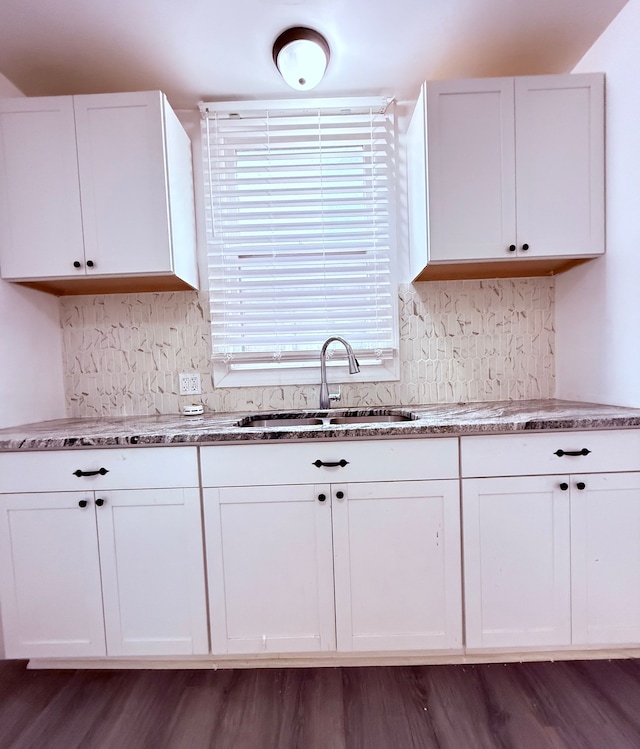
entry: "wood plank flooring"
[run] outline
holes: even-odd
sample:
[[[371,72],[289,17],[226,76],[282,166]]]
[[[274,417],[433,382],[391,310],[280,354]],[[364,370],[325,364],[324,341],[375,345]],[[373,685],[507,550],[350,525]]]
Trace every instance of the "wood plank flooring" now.
[[[209,671],[27,671],[24,662],[0,661],[0,749],[638,749],[640,745],[640,660],[453,666],[272,669]]]

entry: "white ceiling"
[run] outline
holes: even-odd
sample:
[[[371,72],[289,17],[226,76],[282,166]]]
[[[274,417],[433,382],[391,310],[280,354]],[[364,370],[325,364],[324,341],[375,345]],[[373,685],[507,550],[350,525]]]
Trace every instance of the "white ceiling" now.
[[[400,96],[410,94],[425,79],[569,72],[628,0],[0,0],[0,71],[28,96],[162,89],[176,108],[194,108],[200,99],[281,98],[296,95],[283,83],[271,61],[272,40],[291,25],[309,25],[325,35],[333,52],[326,77],[312,95],[381,94]]]

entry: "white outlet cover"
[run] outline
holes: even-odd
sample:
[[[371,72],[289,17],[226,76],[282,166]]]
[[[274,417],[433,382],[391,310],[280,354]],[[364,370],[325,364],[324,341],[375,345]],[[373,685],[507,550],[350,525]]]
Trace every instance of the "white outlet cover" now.
[[[201,379],[199,373],[179,373],[179,395],[196,395],[201,394]]]

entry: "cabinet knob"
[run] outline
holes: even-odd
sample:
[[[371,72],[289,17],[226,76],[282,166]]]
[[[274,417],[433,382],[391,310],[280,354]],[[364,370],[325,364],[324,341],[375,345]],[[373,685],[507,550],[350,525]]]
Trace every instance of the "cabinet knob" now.
[[[586,488],[586,484],[583,482],[577,482],[576,485],[577,489],[582,490],[583,490]]]
[[[511,252],[515,252],[516,250],[516,245],[512,244],[508,247],[508,251]]]
[[[559,488],[563,491],[567,491],[569,487],[568,483],[564,482],[562,482],[561,484],[560,482]]]
[[[340,491],[337,491],[336,493],[336,497],[338,500],[342,500],[344,497],[344,492]]]
[[[522,245],[522,249],[523,251],[527,251],[529,248],[529,244],[526,243]]]
[[[105,501],[103,498],[100,498],[96,499],[95,503],[98,507],[102,507],[104,505]]]
[[[78,506],[81,508],[86,508],[88,503],[87,500],[83,500],[85,499],[78,501]]]
[[[326,499],[326,495],[322,493],[318,495],[318,499],[320,502],[324,502]]]
[[[90,260],[89,259],[86,263],[87,267],[94,267],[94,261]]]
[[[76,268],[80,268],[81,266],[81,262],[76,260],[76,261],[73,262],[73,266]]]

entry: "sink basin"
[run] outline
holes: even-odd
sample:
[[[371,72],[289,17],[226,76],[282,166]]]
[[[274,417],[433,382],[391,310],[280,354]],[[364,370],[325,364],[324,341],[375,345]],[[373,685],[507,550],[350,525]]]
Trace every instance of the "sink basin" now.
[[[281,417],[277,415],[273,415],[265,418],[251,418],[246,421],[239,422],[238,426],[247,427],[257,427],[261,428],[270,427],[276,427],[280,428],[285,427],[308,426],[319,426],[324,424],[326,420],[322,418],[295,418],[288,416]]]
[[[329,413],[323,413],[317,416],[297,418],[290,413],[276,413],[259,415],[248,417],[238,422],[237,426],[242,427],[265,428],[283,428],[307,426],[319,426],[402,422],[414,420],[412,415],[400,414],[382,410],[377,413],[370,413],[352,414],[346,413],[333,415]]]
[[[411,421],[412,417],[408,415],[396,414],[385,414],[381,415],[367,415],[339,416],[330,418],[330,424],[356,424],[379,423],[386,423]]]

